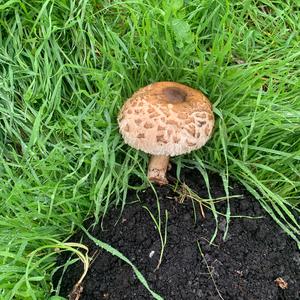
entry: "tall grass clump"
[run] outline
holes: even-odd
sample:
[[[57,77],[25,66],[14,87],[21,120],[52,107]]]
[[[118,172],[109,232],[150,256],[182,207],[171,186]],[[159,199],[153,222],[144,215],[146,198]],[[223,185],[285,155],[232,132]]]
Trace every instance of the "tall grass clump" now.
[[[145,179],[147,156],[124,145],[118,132],[116,116],[124,100],[140,87],[155,81],[169,80],[183,83],[204,91],[213,103],[216,116],[216,126],[213,138],[202,150],[174,159],[179,172],[184,165],[198,168],[209,186],[207,171],[214,171],[222,176],[226,193],[230,195],[228,176],[233,177],[246,187],[272,216],[285,232],[299,244],[300,151],[300,33],[299,6],[296,1],[222,1],[208,0],[182,1],[136,0],[132,1],[64,0],[0,1],[0,271],[0,299],[47,299],[51,290],[51,274],[55,267],[54,245],[64,242],[88,215],[94,215],[96,223],[111,203],[125,205],[127,189],[139,189],[143,186],[131,186],[132,178]],[[43,250],[31,256],[38,248]]]

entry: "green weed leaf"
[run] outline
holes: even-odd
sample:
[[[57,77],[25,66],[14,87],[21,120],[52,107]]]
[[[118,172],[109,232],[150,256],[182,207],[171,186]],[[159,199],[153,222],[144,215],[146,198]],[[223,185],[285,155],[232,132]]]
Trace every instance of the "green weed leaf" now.
[[[178,48],[182,48],[184,45],[185,44],[191,44],[193,41],[193,34],[192,34],[190,26],[186,21],[178,19],[173,19],[171,22],[172,29],[176,40],[176,45]]]

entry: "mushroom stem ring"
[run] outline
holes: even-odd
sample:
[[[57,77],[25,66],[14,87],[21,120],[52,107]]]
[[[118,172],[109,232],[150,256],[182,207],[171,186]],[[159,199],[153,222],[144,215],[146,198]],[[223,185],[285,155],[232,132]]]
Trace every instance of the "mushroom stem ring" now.
[[[169,167],[169,156],[159,155],[152,155],[149,162],[148,171],[148,175],[147,175],[150,181],[156,183],[160,185],[164,185],[168,183],[168,181],[166,177],[166,173]]]

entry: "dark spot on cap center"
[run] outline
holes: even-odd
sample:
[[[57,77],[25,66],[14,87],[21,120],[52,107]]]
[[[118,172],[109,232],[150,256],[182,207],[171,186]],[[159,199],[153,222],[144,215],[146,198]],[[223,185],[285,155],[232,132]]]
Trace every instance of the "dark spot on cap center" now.
[[[168,103],[177,103],[184,102],[186,99],[187,93],[181,89],[176,87],[166,87],[168,88],[164,88],[163,91],[162,90],[164,96],[165,96]]]

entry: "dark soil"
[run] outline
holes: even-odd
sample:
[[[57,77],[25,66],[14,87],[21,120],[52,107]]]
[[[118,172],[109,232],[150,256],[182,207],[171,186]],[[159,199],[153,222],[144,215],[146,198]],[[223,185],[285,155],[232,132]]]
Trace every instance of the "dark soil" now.
[[[169,186],[155,188],[159,198],[162,220],[167,209],[169,216],[167,226],[167,243],[160,268],[155,271],[158,261],[161,248],[159,235],[149,214],[143,206],[147,206],[156,217],[157,215],[157,202],[153,191],[149,189],[134,195],[128,196],[128,202],[139,201],[126,206],[120,219],[120,209],[113,209],[104,219],[104,231],[100,225],[89,231],[93,236],[108,243],[123,253],[144,275],[151,288],[165,299],[202,299],[209,300],[220,299],[269,300],[289,299],[293,300],[300,299],[300,256],[295,242],[286,235],[262,209],[258,203],[239,185],[231,183],[230,195],[241,195],[240,197],[230,199],[231,216],[263,216],[257,219],[231,217],[228,234],[224,241],[226,222],[225,217],[219,216],[218,233],[212,245],[208,244],[214,232],[216,224],[210,209],[204,207],[205,218],[201,217],[199,204],[195,202],[196,223],[192,200],[187,197],[182,204],[178,202],[178,194]],[[98,247],[83,234],[79,232],[70,241],[80,241],[89,247],[90,255],[97,252],[83,283],[83,289],[80,299],[84,300],[117,299],[152,299],[151,295],[135,276],[130,266]],[[78,262],[69,267],[62,280],[61,295],[67,296],[82,274],[82,264]],[[181,179],[202,198],[208,198],[203,178],[196,171],[186,170]],[[222,181],[215,174],[210,179],[212,197],[224,196]],[[225,213],[227,206],[226,200],[216,204],[217,211]],[[62,255],[58,260],[62,265],[68,257]],[[58,281],[60,274],[54,276],[54,285]]]

